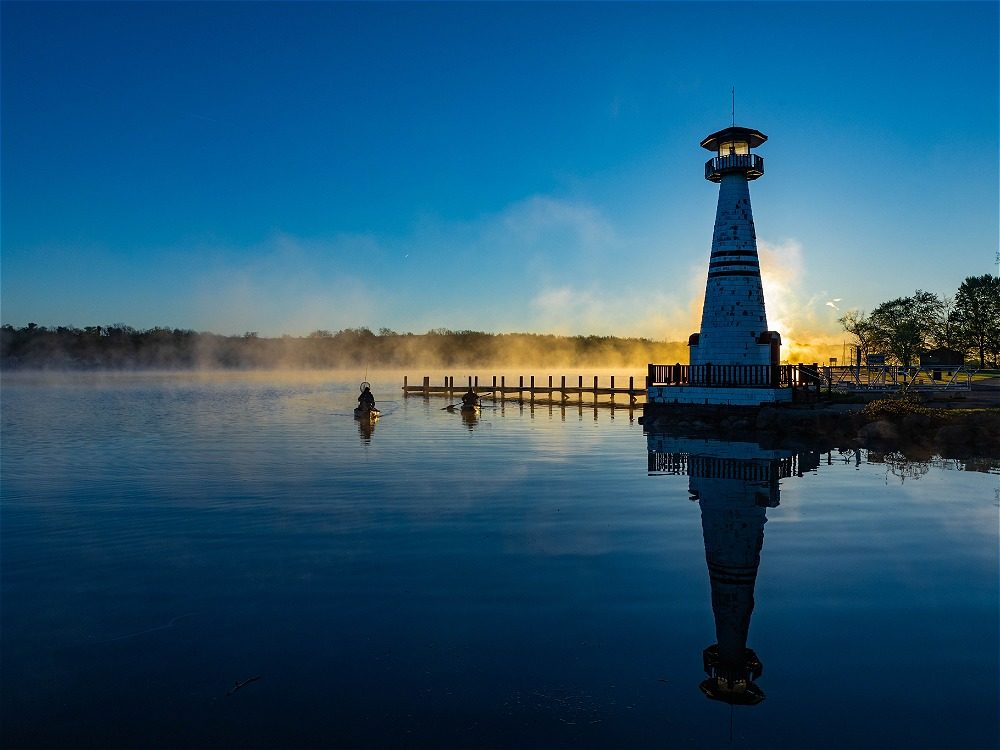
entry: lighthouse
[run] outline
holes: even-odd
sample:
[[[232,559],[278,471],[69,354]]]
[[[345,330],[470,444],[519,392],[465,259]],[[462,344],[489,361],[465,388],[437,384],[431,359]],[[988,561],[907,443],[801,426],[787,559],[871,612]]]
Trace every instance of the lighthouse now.
[[[780,365],[781,335],[768,327],[749,185],[764,175],[764,159],[753,151],[768,140],[759,130],[734,125],[706,136],[699,144],[714,155],[705,163],[704,178],[719,186],[717,207],[708,267],[700,330],[689,337],[690,365],[650,364],[647,379],[647,406],[654,410],[666,404],[704,404],[749,406],[793,401],[793,390],[819,382],[815,369],[805,372],[802,365]]]
[[[705,179],[720,185],[700,330],[689,338],[691,365],[778,365],[781,335],[768,329],[749,187],[750,182],[760,178],[764,172],[764,159],[752,151],[767,141],[767,136],[755,129],[733,126],[707,136],[699,145],[715,154],[705,163]]]

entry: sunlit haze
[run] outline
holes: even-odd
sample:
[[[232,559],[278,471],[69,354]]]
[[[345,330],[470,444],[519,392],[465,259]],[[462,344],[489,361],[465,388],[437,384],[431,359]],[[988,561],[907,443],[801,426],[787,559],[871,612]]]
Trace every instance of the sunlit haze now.
[[[998,272],[998,3],[608,3],[509,4],[167,3],[3,3],[2,7],[2,320],[8,324],[168,326],[228,334],[293,335],[361,326],[419,333],[434,329],[630,336],[680,342],[699,327],[718,188],[703,179],[702,137],[731,123],[735,86],[735,121],[769,135],[761,149],[768,171],[751,189],[770,328],[782,332],[785,358],[809,360],[840,352],[839,315],[922,289],[950,296],[968,275]]]

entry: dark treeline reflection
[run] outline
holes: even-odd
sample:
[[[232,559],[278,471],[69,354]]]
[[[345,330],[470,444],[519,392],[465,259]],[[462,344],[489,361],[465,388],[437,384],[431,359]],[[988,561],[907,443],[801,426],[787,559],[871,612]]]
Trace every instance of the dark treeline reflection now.
[[[19,329],[7,324],[0,328],[0,365],[6,369],[172,369],[339,368],[365,366],[390,368],[413,366],[432,368],[466,365],[531,365],[539,367],[578,366],[605,367],[642,366],[651,361],[672,361],[684,353],[682,343],[604,336],[563,336],[522,333],[492,333],[435,329],[424,334],[400,333],[386,329],[351,328],[333,332],[320,330],[303,337],[265,338],[252,331],[236,336],[158,327],[141,331],[126,325],[48,328],[31,324]]]
[[[707,698],[735,705],[756,705],[765,699],[765,692],[756,682],[764,672],[761,659],[747,644],[754,604],[754,592],[763,544],[767,510],[780,504],[779,480],[801,475],[819,466],[819,453],[766,449],[751,443],[723,442],[647,433],[649,473],[688,475],[690,499],[700,505],[707,568],[711,587],[711,604],[715,622],[716,642],[703,649],[703,661],[706,677],[698,687]]]

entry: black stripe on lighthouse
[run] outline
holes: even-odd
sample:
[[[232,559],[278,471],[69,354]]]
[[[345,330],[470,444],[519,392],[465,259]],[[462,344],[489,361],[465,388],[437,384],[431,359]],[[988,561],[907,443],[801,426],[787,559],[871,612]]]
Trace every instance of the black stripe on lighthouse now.
[[[728,260],[726,261],[714,261],[709,264],[709,269],[727,266],[740,266],[759,269],[759,261],[743,260]]]
[[[709,279],[718,277],[735,276],[759,277],[760,273],[759,270],[751,271],[734,270],[730,271],[711,271],[707,274]]]
[[[734,250],[719,249],[712,251],[711,256],[712,260],[719,257],[729,256],[748,257],[757,258],[758,254],[755,250]]]

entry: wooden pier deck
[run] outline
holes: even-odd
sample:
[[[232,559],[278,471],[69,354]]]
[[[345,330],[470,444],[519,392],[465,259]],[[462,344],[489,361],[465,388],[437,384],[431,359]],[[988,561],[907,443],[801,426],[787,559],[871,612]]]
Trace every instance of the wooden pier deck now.
[[[568,380],[566,376],[541,378],[520,376],[509,381],[505,376],[491,376],[490,382],[480,382],[479,376],[468,376],[467,383],[460,381],[457,386],[453,376],[445,377],[442,383],[432,385],[429,377],[425,376],[419,384],[411,385],[405,375],[402,388],[404,396],[417,396],[428,397],[432,395],[455,397],[470,389],[481,395],[487,395],[495,398],[534,402],[542,399],[558,403],[570,401],[574,395],[581,404],[585,396],[596,405],[605,397],[607,403],[614,405],[618,396],[627,406],[642,406],[638,399],[646,396],[646,387],[636,387],[634,375],[628,377],[626,387],[624,378],[616,380],[615,376],[601,378],[595,375],[585,381],[583,375]]]

